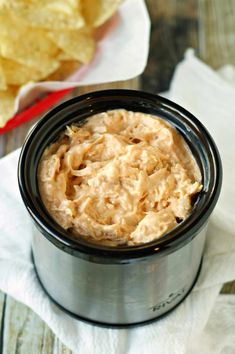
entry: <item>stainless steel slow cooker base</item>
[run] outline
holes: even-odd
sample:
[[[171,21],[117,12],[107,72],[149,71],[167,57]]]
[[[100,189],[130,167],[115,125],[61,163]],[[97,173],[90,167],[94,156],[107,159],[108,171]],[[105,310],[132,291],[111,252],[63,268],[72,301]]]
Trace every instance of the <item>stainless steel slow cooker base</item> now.
[[[158,258],[154,256],[119,264],[113,262],[106,263],[94,262],[90,260],[82,259],[67,253],[55,246],[34,227],[32,247],[35,267],[42,286],[53,300],[55,302],[68,312],[79,318],[101,325],[114,326],[134,325],[150,321],[160,317],[176,307],[187,295],[191,290],[197,278],[199,272],[205,241],[207,225],[204,226],[197,235],[188,243],[171,254]]]
[[[150,324],[167,316],[179,306],[187,297],[190,294],[194,287],[197,281],[200,274],[203,262],[203,256],[202,256],[198,272],[193,283],[191,287],[188,291],[180,300],[176,305],[166,312],[149,320],[134,323],[128,324],[114,324],[101,322],[89,319],[78,315],[68,310],[54,300],[51,296],[47,291],[42,282],[37,271],[37,269],[34,261],[33,252],[31,252],[31,256],[37,278],[41,286],[47,295],[54,304],[60,309],[73,318],[92,325],[108,328],[120,329],[127,328],[131,328]]]
[[[114,327],[130,326],[150,322],[168,313],[180,303],[190,292],[198,276],[202,257],[208,220],[217,202],[221,187],[222,177],[222,169],[219,154],[212,138],[205,128],[195,117],[178,105],[161,97],[144,92],[127,90],[105,90],[77,97],[56,107],[37,123],[27,137],[20,155],[18,171],[19,188],[25,205],[34,223],[32,248],[35,265],[40,280],[50,297],[62,308],[76,317],[96,324]],[[81,124],[92,115],[109,110],[120,108],[136,112],[140,112],[158,116],[165,120],[179,131],[191,150],[201,171],[203,188],[195,201],[191,214],[172,231],[160,238],[146,244],[129,247],[114,247],[92,244],[83,238],[75,239],[69,232],[58,225],[48,213],[42,202],[38,187],[37,174],[38,165],[43,152],[50,143],[55,141],[68,124]]]

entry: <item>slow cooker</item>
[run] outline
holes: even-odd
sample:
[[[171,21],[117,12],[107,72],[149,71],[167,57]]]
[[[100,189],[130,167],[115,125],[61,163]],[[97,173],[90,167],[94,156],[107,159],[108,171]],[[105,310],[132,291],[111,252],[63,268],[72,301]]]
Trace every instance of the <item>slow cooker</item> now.
[[[221,189],[222,171],[220,157],[213,139],[200,121],[182,107],[162,97],[145,92],[129,90],[104,90],[90,93],[68,100],[50,111],[31,129],[23,145],[19,159],[18,172],[19,187],[23,201],[33,223],[32,256],[39,281],[52,300],[65,311],[80,319],[87,320],[100,325],[113,326],[126,326],[149,322],[171,311],[187,296],[195,283],[201,267],[207,227],[209,218],[216,204]],[[81,238],[74,239],[50,217],[41,200],[37,182],[37,166],[44,150],[50,143],[54,142],[67,125],[74,123],[81,123],[91,115],[109,110],[120,108],[159,116],[175,127],[184,138],[191,150],[201,171],[203,188],[196,199],[190,216],[176,228],[159,239],[143,245],[124,247],[110,247],[90,243]]]

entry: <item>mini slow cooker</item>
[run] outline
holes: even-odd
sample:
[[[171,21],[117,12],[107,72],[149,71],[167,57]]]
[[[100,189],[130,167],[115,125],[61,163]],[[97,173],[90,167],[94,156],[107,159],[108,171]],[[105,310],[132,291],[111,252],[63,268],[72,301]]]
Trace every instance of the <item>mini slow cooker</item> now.
[[[189,293],[196,281],[201,266],[208,220],[216,204],[221,189],[222,171],[220,156],[213,140],[208,132],[198,119],[178,105],[159,96],[144,92],[128,90],[106,90],[91,93],[71,99],[48,112],[30,131],[22,148],[18,168],[18,179],[21,196],[34,224],[32,247],[32,254],[36,272],[43,287],[52,300],[63,309],[74,316],[100,325],[117,326],[133,325],[150,321],[167,313],[178,305]],[[37,182],[37,169],[39,161],[45,148],[57,139],[59,133],[72,123],[81,123],[91,115],[105,111],[120,108],[159,116],[175,127],[187,142],[201,170],[203,187],[195,202],[190,216],[176,228],[161,238],[146,244],[128,247],[110,247],[90,243],[81,238],[75,240],[50,217],[41,200]]]

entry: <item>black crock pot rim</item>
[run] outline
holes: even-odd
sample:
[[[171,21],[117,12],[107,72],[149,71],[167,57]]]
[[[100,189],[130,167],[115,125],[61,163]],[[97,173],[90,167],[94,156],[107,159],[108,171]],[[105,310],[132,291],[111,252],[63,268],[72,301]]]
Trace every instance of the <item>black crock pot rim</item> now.
[[[219,154],[216,146],[211,136],[205,127],[195,116],[179,105],[163,97],[150,93],[137,90],[115,89],[104,90],[96,91],[75,97],[60,104],[45,114],[31,129],[26,138],[21,151],[18,164],[18,182],[21,195],[27,209],[39,229],[43,235],[63,251],[79,257],[87,258],[96,257],[106,259],[114,259],[123,261],[131,259],[137,259],[148,256],[155,255],[162,255],[167,253],[171,253],[191,240],[205,223],[212,212],[218,199],[222,182],[222,166]],[[208,144],[207,153],[211,148],[215,172],[215,179],[212,192],[209,200],[201,209],[191,213],[190,216],[177,227],[159,239],[143,244],[135,246],[118,247],[104,246],[98,244],[94,244],[83,239],[75,240],[51,218],[52,227],[46,223],[42,218],[37,216],[37,211],[31,196],[28,192],[24,182],[24,173],[23,168],[28,151],[35,135],[48,119],[53,118],[54,114],[66,108],[74,103],[78,103],[85,100],[89,103],[89,100],[106,96],[119,96],[119,100],[122,96],[139,97],[139,98],[156,100],[162,104],[167,105],[186,117],[197,126],[206,138]],[[43,208],[45,208],[41,202]]]

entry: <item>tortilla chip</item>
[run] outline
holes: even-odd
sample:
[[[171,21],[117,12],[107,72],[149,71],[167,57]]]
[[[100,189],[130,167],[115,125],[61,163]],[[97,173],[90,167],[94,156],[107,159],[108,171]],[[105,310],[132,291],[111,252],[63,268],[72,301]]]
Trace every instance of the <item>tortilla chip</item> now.
[[[59,29],[66,28],[75,29],[83,27],[85,23],[80,11],[80,0],[70,0],[66,1],[60,0],[30,0],[32,1],[24,0],[1,0],[0,4],[0,8],[9,10],[13,13],[18,15],[16,16],[33,27],[39,27],[51,29]]]
[[[0,12],[0,52],[3,57],[11,59],[16,61],[22,64],[34,67],[41,67],[45,64],[47,67],[51,65],[54,68],[56,60],[54,58],[58,52],[58,48],[48,37],[45,30],[41,29],[33,29],[26,26],[22,26],[20,22],[13,16]]]
[[[55,72],[48,76],[47,75],[46,81],[62,81],[64,80],[75,72],[81,65],[82,64],[77,61],[73,61],[69,60],[70,61],[65,61],[61,62],[60,66]]]
[[[9,119],[13,117],[14,112],[14,108],[15,100],[17,89],[15,88],[10,88],[6,91],[0,91],[0,128],[4,126]]]
[[[41,66],[37,69],[33,67],[33,68],[16,62],[10,59],[1,58],[0,61],[1,62],[6,81],[8,85],[22,85],[30,81],[36,81],[41,80],[45,78],[59,67],[59,62],[51,62],[55,64],[54,65],[54,66],[50,64],[48,67],[44,65]]]
[[[0,90],[4,90],[7,89],[7,85],[5,76],[1,61],[0,62]]]
[[[92,36],[92,30],[85,28],[87,29],[75,30],[70,30],[52,31],[48,32],[48,37],[56,44],[67,54],[73,59],[77,60],[83,63],[87,63],[91,61],[95,50],[95,42]]]
[[[67,61],[71,60],[71,56],[67,53],[66,53],[62,50],[61,49],[56,58],[60,61]]]
[[[123,1],[124,0],[81,0],[81,3],[82,13],[85,19],[86,23],[90,26],[97,27],[101,25],[113,15],[117,10],[119,6]]]

